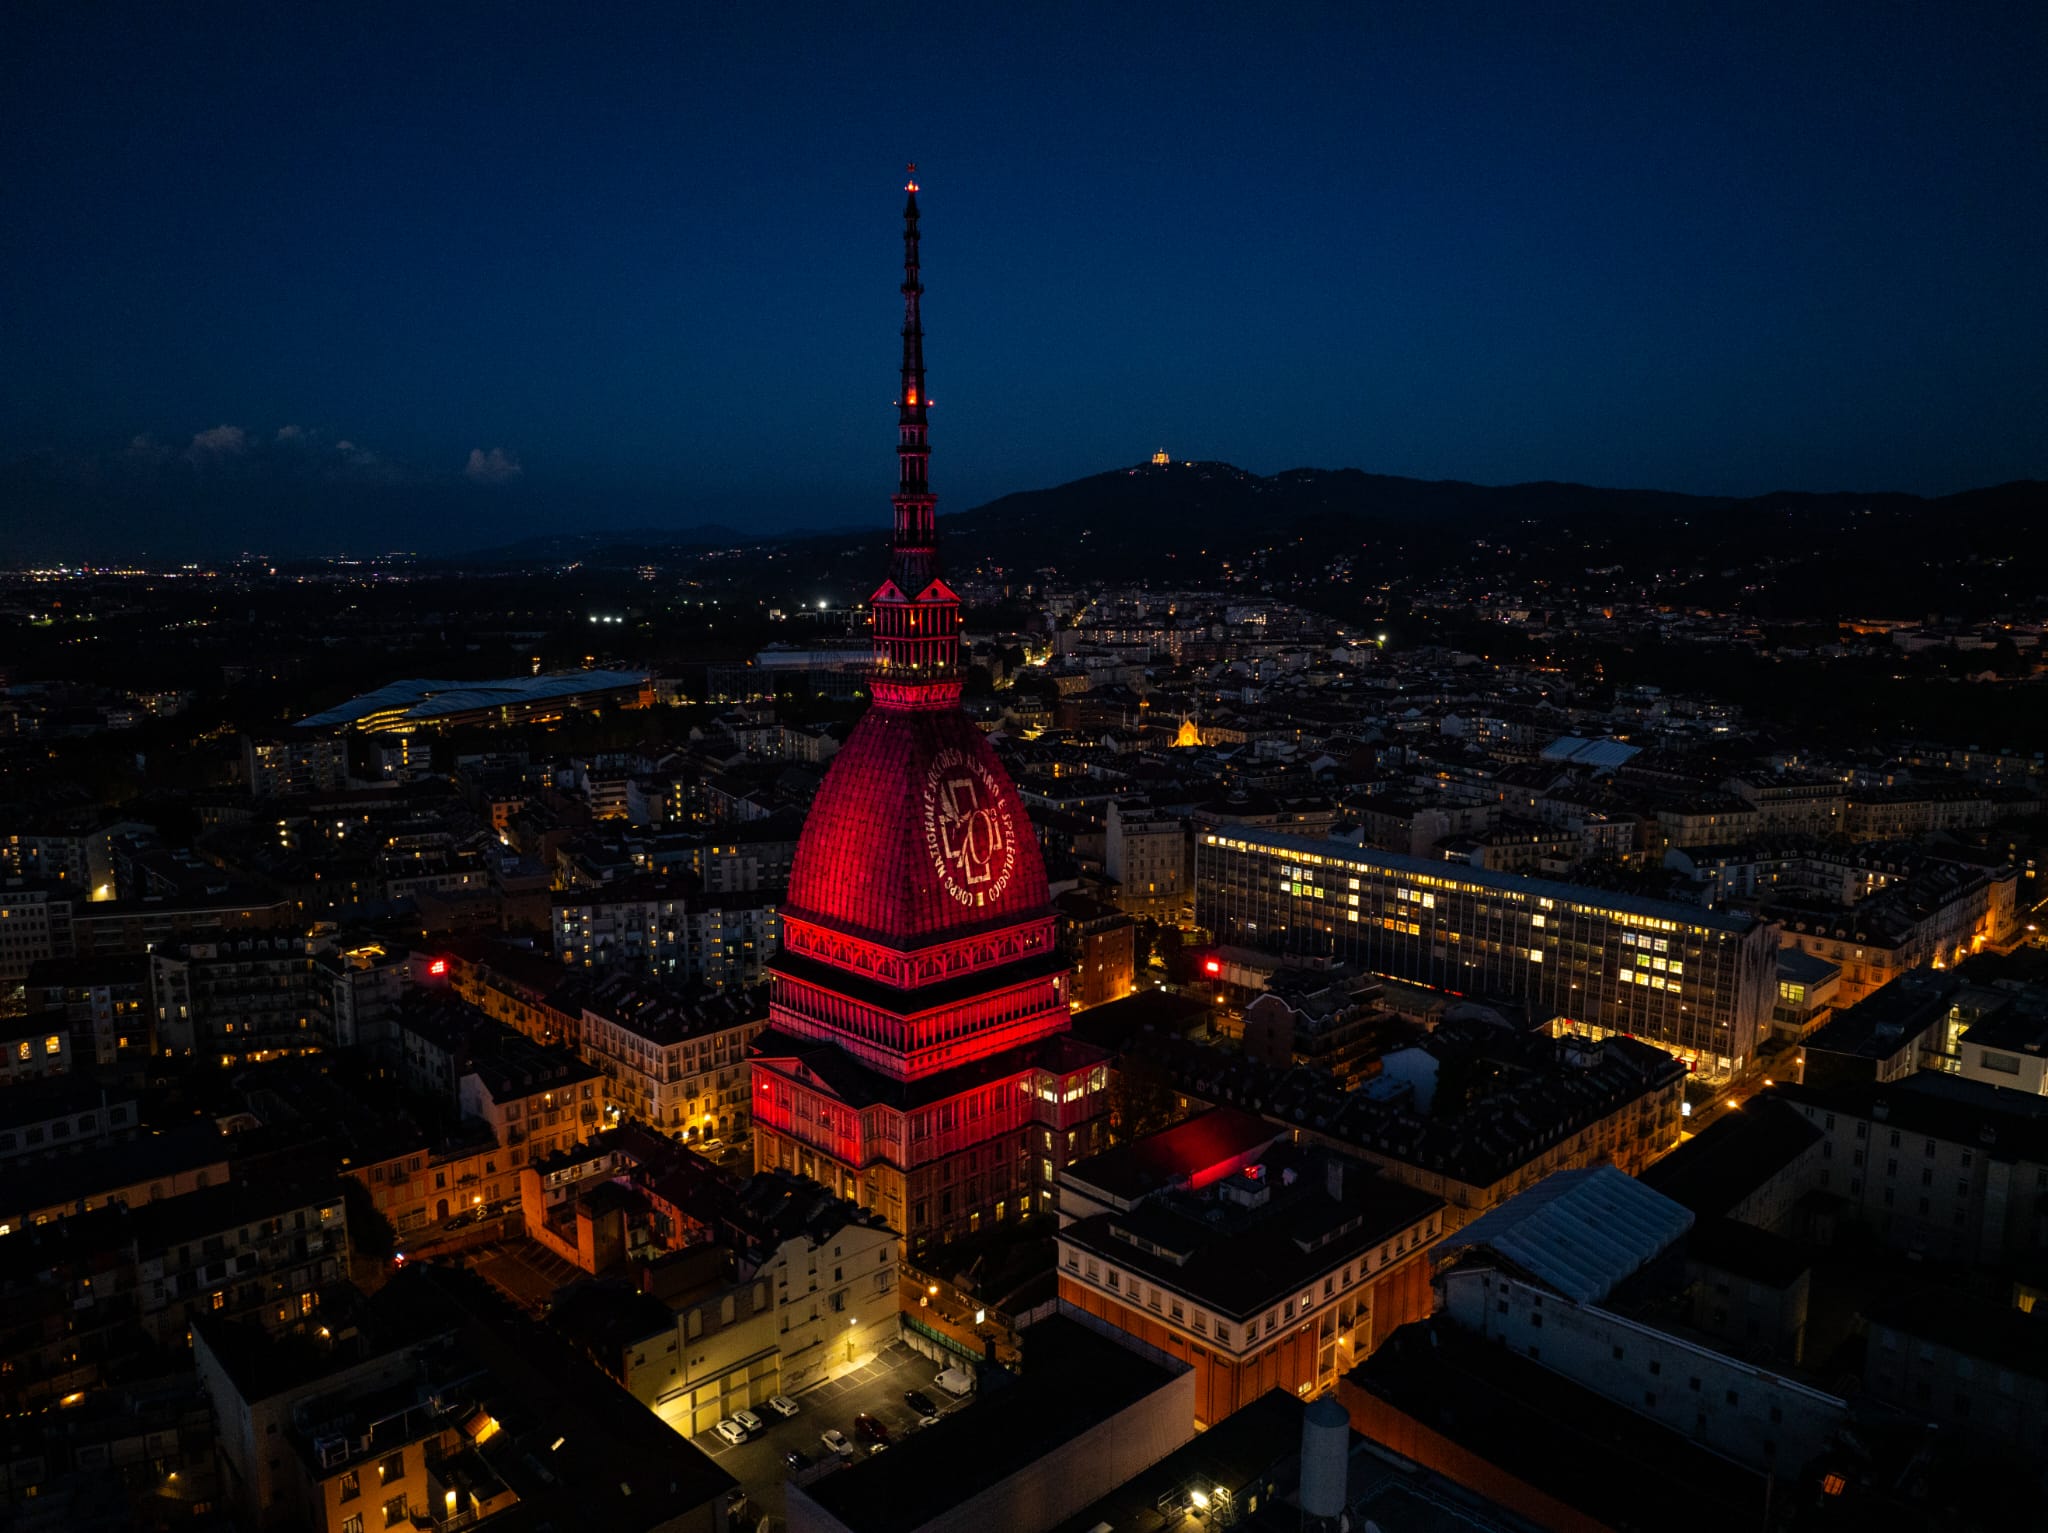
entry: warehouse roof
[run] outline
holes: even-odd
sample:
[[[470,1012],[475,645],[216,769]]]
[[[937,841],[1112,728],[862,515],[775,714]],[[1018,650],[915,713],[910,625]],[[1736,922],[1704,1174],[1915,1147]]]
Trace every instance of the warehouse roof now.
[[[1558,1172],[1447,1237],[1436,1247],[1439,1259],[1469,1248],[1485,1247],[1576,1303],[1595,1303],[1684,1235],[1695,1221],[1691,1211],[1610,1165]]]

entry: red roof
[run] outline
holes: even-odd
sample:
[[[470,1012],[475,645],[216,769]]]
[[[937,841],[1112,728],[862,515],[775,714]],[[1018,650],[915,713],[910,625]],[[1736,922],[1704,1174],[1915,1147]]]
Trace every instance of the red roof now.
[[[1016,790],[979,729],[957,708],[906,710],[872,706],[828,768],[795,853],[785,914],[899,948],[917,947],[1047,912],[1049,890],[1040,849]]]

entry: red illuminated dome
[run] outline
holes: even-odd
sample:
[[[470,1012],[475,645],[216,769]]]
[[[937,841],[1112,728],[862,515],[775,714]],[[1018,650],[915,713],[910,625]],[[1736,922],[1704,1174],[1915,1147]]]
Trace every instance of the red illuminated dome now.
[[[918,211],[914,179],[904,213],[905,268],[898,434],[899,476],[888,575],[871,599],[874,704],[830,767],[808,818],[793,865],[784,921],[791,950],[820,951],[804,922],[898,949],[920,947],[1012,922],[1049,917],[1047,883],[1036,838],[1013,786],[981,734],[960,710],[959,599],[940,575],[934,497],[929,485],[928,399],[922,345]]]
[[[844,933],[906,949],[1048,912],[1048,885],[1036,837],[1014,787],[980,731],[959,709],[909,710],[878,704],[867,713],[831,764],[804,828],[793,865],[784,918],[819,923]]]
[[[1104,1053],[1070,1035],[1067,962],[1059,952],[1042,855],[1019,795],[982,734],[960,708],[959,598],[941,577],[928,451],[915,183],[905,210],[901,395],[897,401],[899,478],[887,576],[872,596],[872,705],[830,765],[799,840],[782,915],[782,947],[771,968],[770,1025],[754,1038],[750,1067],[756,1165],[810,1176],[886,1218],[914,1249],[1051,1215],[1057,1166],[1099,1147],[1108,1072]]]

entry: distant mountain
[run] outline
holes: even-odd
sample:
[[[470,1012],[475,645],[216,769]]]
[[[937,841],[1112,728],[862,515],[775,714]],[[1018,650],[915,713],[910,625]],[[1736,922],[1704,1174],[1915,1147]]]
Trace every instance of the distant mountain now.
[[[2026,533],[2048,513],[2048,483],[2026,481],[1932,498],[1892,492],[1779,492],[1742,499],[1548,482],[1495,486],[1308,468],[1261,476],[1226,463],[1194,462],[1120,468],[1052,488],[1015,493],[941,520],[948,569],[998,566],[1019,576],[1049,568],[1065,579],[1088,576],[1195,584],[1252,578],[1287,588],[1348,575],[1359,588],[1396,578],[1426,581],[1478,566],[1558,582],[1617,565],[1631,578],[1682,569],[1775,570],[1774,585],[1795,577],[1844,610],[1890,603],[1917,612],[1967,597],[1972,604],[2028,599],[2048,588],[2048,551]],[[844,533],[785,543],[778,564],[792,577],[851,587],[880,566],[848,559],[887,542],[880,525],[852,540]]]
[[[759,535],[750,535],[719,523],[683,528],[646,527],[595,532],[552,532],[455,556],[450,562],[475,565],[530,565],[579,561],[630,562],[633,555],[739,545],[760,541]]]

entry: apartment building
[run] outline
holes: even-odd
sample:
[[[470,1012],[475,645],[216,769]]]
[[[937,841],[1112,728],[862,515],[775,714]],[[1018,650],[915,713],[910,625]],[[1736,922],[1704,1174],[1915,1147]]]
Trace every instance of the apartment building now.
[[[2018,880],[2014,869],[1930,858],[1919,860],[1903,877],[1850,906],[1825,899],[1780,898],[1766,907],[1787,946],[1834,963],[1841,969],[1836,1004],[1849,1006],[1918,967],[1952,965],[2002,940],[2015,925]]]
[[[333,1047],[334,975],[320,960],[319,944],[306,937],[264,934],[214,942],[174,943],[148,955],[150,982],[160,1047],[171,1053],[200,1056],[225,1066]]]
[[[1212,1424],[1277,1387],[1307,1397],[1329,1390],[1393,1328],[1430,1312],[1429,1269],[1422,1255],[1444,1230],[1444,1200],[1399,1184],[1357,1158],[1320,1145],[1296,1144],[1285,1130],[1253,1114],[1219,1108],[1065,1169],[1060,1180],[1059,1297],[1194,1368],[1196,1423]]]
[[[1660,1049],[1627,1039],[1556,1038],[1468,1015],[1444,1019],[1419,1045],[1382,1055],[1378,1074],[1355,1090],[1294,1070],[1280,1070],[1194,1040],[1156,1037],[1133,1041],[1125,1056],[1157,1081],[1173,1116],[1228,1101],[1296,1129],[1301,1137],[1359,1157],[1395,1180],[1445,1200],[1447,1227],[1456,1228],[1558,1170],[1610,1163],[1633,1175],[1668,1151],[1680,1137],[1685,1066]],[[1438,1100],[1437,1086],[1444,1077],[1489,1083],[1456,1102]]]
[[[639,1291],[592,1288],[560,1305],[552,1321],[623,1387],[686,1436],[703,1433],[738,1409],[759,1408],[771,1395],[794,1393],[857,1368],[897,1338],[900,1310],[897,1234],[877,1218],[802,1177],[766,1171],[730,1192],[712,1239],[663,1254],[642,1265]]]
[[[1192,900],[1188,829],[1184,819],[1150,807],[1111,800],[1105,816],[1104,872],[1115,886],[1114,896],[1119,908],[1132,915],[1174,924],[1183,920]]]
[[[700,980],[715,987],[759,984],[779,941],[780,890],[737,891],[714,895],[696,893],[674,883],[635,877],[597,888],[557,892],[552,899],[551,926],[554,955],[564,966],[582,968],[617,966],[676,980]]]
[[[477,1526],[605,1528],[610,1533],[712,1533],[723,1528],[735,1480],[620,1390],[546,1327],[512,1311],[479,1277],[453,1267],[417,1266],[400,1273],[361,1306],[346,1331],[274,1339],[210,1316],[194,1327],[192,1355],[216,1425],[225,1502],[239,1525],[265,1533],[384,1533],[388,1529],[446,1533]]]
[[[47,960],[31,968],[24,986],[28,1014],[46,1025],[61,1022],[69,1035],[72,1054],[103,1069],[139,1069],[153,1051],[154,1021],[148,956],[123,955],[91,960]]]
[[[2048,1246],[2048,1105],[2042,1098],[1934,1071],[1922,1071],[1902,1079],[1831,1088],[1779,1085],[1776,1093],[1823,1133],[1814,1188],[1842,1200],[1840,1217],[1867,1226],[1894,1248],[1939,1259],[1997,1263]]]
[[[72,915],[76,901],[71,890],[9,878],[0,883],[0,996],[24,981],[35,964],[57,958],[68,958],[73,954]]]
[[[1728,778],[1722,787],[1756,807],[1759,833],[1767,837],[1791,833],[1825,838],[1843,833],[1849,789],[1844,780],[1821,773],[1785,771],[1779,773],[1746,775]]]
[[[244,735],[242,742],[244,780],[251,795],[261,798],[334,791],[347,786],[347,740],[342,736],[308,735],[282,739],[260,739]]]
[[[767,987],[734,988],[694,997],[667,983],[622,971],[579,976],[561,991],[560,1004],[575,1007],[583,1057],[604,1073],[608,1099],[644,1122],[679,1133],[684,1140],[743,1139],[751,1132],[751,1099],[747,1045],[768,1023]]]

